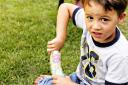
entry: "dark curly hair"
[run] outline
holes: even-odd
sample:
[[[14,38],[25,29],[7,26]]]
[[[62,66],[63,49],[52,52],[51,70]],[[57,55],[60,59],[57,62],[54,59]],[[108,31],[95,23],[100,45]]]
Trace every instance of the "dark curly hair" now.
[[[83,5],[83,6],[88,5],[90,5],[90,3],[88,2],[92,1],[96,2],[100,4],[104,7],[106,11],[109,10],[110,10],[114,9],[117,13],[119,15],[124,12],[127,7],[128,3],[128,0],[81,0]]]

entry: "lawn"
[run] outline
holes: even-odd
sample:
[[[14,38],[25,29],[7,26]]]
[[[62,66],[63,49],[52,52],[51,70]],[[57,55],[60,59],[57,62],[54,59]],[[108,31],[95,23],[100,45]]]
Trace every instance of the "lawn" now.
[[[0,85],[33,85],[33,82],[35,78],[41,74],[50,74],[49,57],[47,53],[47,42],[55,37],[56,13],[57,15],[57,3],[59,3],[55,0],[0,0]],[[62,64],[64,71],[64,73],[69,74],[75,70],[78,63],[79,57],[79,50],[80,38],[82,31],[77,29],[72,23],[69,23],[68,30],[68,35],[67,40],[64,47],[61,51],[62,55]],[[128,38],[128,29],[125,27],[128,27],[128,15],[127,18],[124,24],[120,26],[122,31],[123,31],[127,38]]]

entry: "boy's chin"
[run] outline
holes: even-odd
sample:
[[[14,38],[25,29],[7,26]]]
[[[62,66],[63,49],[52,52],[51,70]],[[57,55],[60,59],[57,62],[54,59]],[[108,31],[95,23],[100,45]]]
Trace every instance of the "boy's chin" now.
[[[93,39],[95,42],[102,43],[108,43],[106,42],[102,39],[101,38],[97,38],[93,37]]]

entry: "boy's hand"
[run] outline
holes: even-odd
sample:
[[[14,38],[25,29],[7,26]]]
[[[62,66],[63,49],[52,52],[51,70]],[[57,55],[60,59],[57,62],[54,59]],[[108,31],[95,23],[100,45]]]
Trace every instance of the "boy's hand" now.
[[[60,50],[64,45],[64,40],[63,39],[55,38],[54,39],[48,42],[47,49],[48,54],[52,54],[50,53],[55,50]]]
[[[52,81],[53,85],[79,85],[79,84],[72,82],[72,81],[69,76],[62,77],[60,76],[54,75],[52,76],[53,80]]]

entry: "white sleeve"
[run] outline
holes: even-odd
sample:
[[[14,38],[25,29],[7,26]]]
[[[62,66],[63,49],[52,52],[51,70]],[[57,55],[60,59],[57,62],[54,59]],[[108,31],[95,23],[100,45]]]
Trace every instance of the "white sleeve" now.
[[[74,24],[75,25],[80,28],[84,29],[85,30],[86,29],[85,20],[85,16],[84,9],[82,8],[76,8],[73,13],[72,19]]]
[[[128,55],[127,57],[125,56],[126,57],[120,56],[121,57],[117,56],[113,56],[116,58],[111,58],[108,62],[108,69],[106,77],[105,75],[105,80],[109,82],[116,83],[127,83],[128,81]]]

